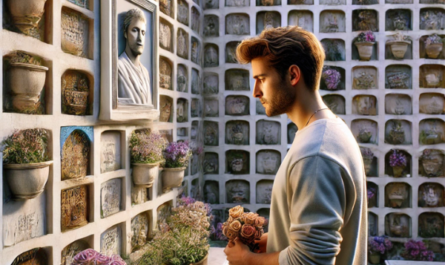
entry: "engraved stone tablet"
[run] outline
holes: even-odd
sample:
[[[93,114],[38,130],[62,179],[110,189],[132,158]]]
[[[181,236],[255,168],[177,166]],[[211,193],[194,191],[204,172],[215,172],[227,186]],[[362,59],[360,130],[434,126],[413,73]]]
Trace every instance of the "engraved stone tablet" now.
[[[276,174],[281,163],[281,155],[279,152],[272,150],[263,150],[256,153],[256,173],[263,174],[272,174],[272,175]]]
[[[226,124],[226,138],[225,140],[226,144],[245,145],[249,145],[249,123],[245,121],[228,121]]]
[[[132,234],[131,239],[131,243],[132,251],[133,251],[146,244],[147,240],[149,237],[149,218],[150,216],[148,212],[144,212],[134,217],[131,221],[131,230]]]
[[[100,241],[100,252],[105,254],[106,255],[110,256],[114,254],[116,255],[120,255],[121,254],[122,236],[121,227],[120,225],[116,225],[112,227],[111,227],[101,234]]]
[[[71,10],[67,8],[63,8],[61,18],[61,28],[62,26],[61,36],[62,40],[61,41],[62,49],[64,52],[83,57],[89,57],[88,51],[89,45],[89,20],[85,16],[80,13],[76,11]]]
[[[69,265],[73,264],[73,259],[77,254],[86,249],[91,248],[89,244],[84,240],[78,240],[74,242],[65,247],[62,251],[62,265]]]
[[[104,218],[116,213],[121,210],[121,203],[122,185],[122,181],[121,177],[116,179],[113,179],[101,184],[101,217]]]
[[[62,169],[62,180],[69,179],[74,179],[86,177],[88,173],[89,166],[89,162],[90,142],[87,135],[83,131],[79,130],[74,130],[66,139],[63,145],[62,154],[62,161],[61,165]]]
[[[270,204],[271,202],[271,195],[272,191],[273,181],[267,180],[262,180],[258,182],[256,186],[256,203],[261,204]]]
[[[87,186],[81,186],[61,191],[61,216],[62,214],[61,223],[62,231],[82,226],[88,224],[88,193]]]
[[[249,16],[246,14],[230,14],[226,16],[226,34],[237,35],[249,35],[250,33],[250,29]]]
[[[226,203],[249,203],[250,201],[250,195],[249,184],[247,181],[239,180],[231,180],[226,183]]]
[[[121,133],[117,131],[104,131],[101,136],[101,173],[104,173],[117,170],[121,168]]]
[[[256,124],[256,143],[258,144],[271,145],[277,145],[281,144],[281,126],[279,122],[270,121],[264,120],[259,120]]]

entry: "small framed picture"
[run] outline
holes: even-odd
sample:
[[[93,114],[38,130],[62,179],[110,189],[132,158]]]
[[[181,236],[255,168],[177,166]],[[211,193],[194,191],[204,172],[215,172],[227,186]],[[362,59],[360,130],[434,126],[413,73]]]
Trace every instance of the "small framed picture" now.
[[[157,3],[147,0],[112,0],[101,3],[102,30],[101,35],[101,98],[100,119],[111,121],[140,120],[157,120],[159,115],[157,80],[158,58],[156,42],[158,36],[157,15]]]

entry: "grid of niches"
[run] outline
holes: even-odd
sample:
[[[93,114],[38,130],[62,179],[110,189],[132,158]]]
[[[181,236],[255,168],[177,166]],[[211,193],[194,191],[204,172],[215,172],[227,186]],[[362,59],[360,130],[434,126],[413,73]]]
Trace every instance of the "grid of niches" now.
[[[295,5],[283,1],[279,5],[261,6],[263,1],[221,1],[207,1],[204,14],[204,22],[211,16],[219,22],[219,28],[214,32],[204,23],[204,39],[206,44],[216,45],[218,53],[218,66],[205,67],[205,73],[217,74],[219,82],[218,92],[204,97],[213,97],[219,99],[219,116],[204,119],[217,122],[219,131],[219,146],[205,146],[205,152],[218,154],[219,167],[218,174],[205,174],[205,180],[218,182],[219,193],[219,204],[212,205],[214,209],[226,209],[235,205],[227,202],[226,181],[237,179],[249,181],[250,198],[243,205],[252,211],[269,206],[256,203],[255,196],[257,182],[262,179],[273,179],[273,176],[262,176],[255,171],[257,161],[255,155],[258,150],[270,147],[258,144],[254,140],[260,132],[256,131],[256,122],[261,119],[276,120],[281,123],[281,145],[269,148],[280,151],[282,159],[290,145],[287,141],[288,121],[285,117],[267,117],[257,114],[255,106],[257,101],[250,95],[255,81],[249,76],[250,91],[230,91],[225,89],[225,75],[227,69],[247,69],[251,75],[250,66],[227,63],[226,45],[257,34],[264,22],[259,20],[261,12],[268,11],[276,12],[280,15],[273,26],[282,26],[291,25],[291,11],[308,11],[312,17],[310,22],[299,26],[308,26],[320,40],[331,39],[343,40],[343,61],[325,61],[325,65],[341,71],[343,89],[332,91],[325,89],[319,90],[322,96],[338,95],[342,97],[343,110],[337,113],[358,137],[357,133],[353,127],[362,120],[371,120],[377,125],[373,143],[359,143],[361,147],[370,148],[377,160],[375,177],[368,177],[366,181],[376,183],[378,190],[378,207],[369,208],[370,212],[377,214],[378,222],[376,235],[385,235],[385,218],[388,213],[406,213],[411,219],[409,237],[390,236],[393,240],[403,242],[411,238],[422,238],[419,234],[419,217],[422,212],[443,212],[443,207],[424,208],[418,206],[419,187],[426,182],[430,182],[445,185],[443,177],[427,178],[418,173],[421,154],[425,148],[444,150],[444,143],[425,145],[419,143],[421,129],[420,122],[429,118],[443,120],[443,114],[424,114],[419,111],[421,94],[434,93],[443,94],[443,84],[437,88],[424,88],[421,80],[424,76],[421,69],[422,65],[438,64],[443,65],[444,59],[426,59],[421,55],[422,43],[421,37],[435,33],[443,35],[444,29],[427,30],[419,25],[424,22],[421,17],[424,7],[443,12],[442,6],[432,3],[426,4],[416,1],[412,3],[390,4],[380,0],[379,4],[355,5],[349,0],[344,4],[331,5],[322,3]],[[360,61],[353,43],[362,30],[356,30],[357,12],[363,10],[375,11],[378,31],[374,29],[376,40],[373,56],[370,61]],[[408,10],[410,29],[401,31],[404,35],[410,36],[412,40],[404,60],[395,60],[390,53],[390,47],[385,44],[398,31],[385,29],[392,10]],[[411,186],[409,207],[405,208],[385,207],[385,186],[392,182],[404,182]],[[250,139],[249,145],[224,145],[226,134],[226,122],[231,120],[243,120],[249,123]],[[403,150],[411,156],[410,177],[394,178],[388,167],[388,155],[394,149]],[[227,164],[226,151],[232,149],[249,151],[250,173],[243,175],[235,175],[227,174]],[[397,65],[407,66],[410,70],[411,85],[406,89],[386,88],[388,70]],[[387,143],[388,128],[393,124],[389,120],[406,120],[410,125],[407,129],[411,135],[409,143],[400,145]],[[233,116],[225,115],[225,100],[228,95],[243,95],[249,97],[250,113],[244,116]],[[376,79],[375,89],[357,89],[354,85],[354,70],[362,67],[374,67]],[[394,94],[408,95],[411,106],[411,113],[406,115],[388,114],[387,105],[392,103],[386,98]],[[227,34],[227,18],[234,14],[242,14],[248,16],[248,32],[243,35],[235,35]],[[322,15],[334,11],[344,15],[344,32],[324,32]],[[353,99],[363,95],[375,96],[375,115],[358,111]],[[444,244],[443,235],[433,240]],[[240,6],[226,6],[237,2]]]
[[[198,132],[202,122],[201,111],[202,106],[201,85],[202,85],[201,78],[203,74],[201,65],[203,40],[202,39],[202,25],[203,11],[199,3],[192,1],[170,1],[168,8],[161,8],[159,13],[160,21],[159,26],[161,31],[161,23],[170,28],[170,39],[165,41],[169,43],[169,46],[162,45],[162,33],[159,39],[160,74],[163,74],[162,69],[162,60],[167,60],[170,64],[171,68],[170,79],[170,85],[167,89],[165,85],[159,84],[161,116],[159,126],[165,129],[170,129],[174,139],[180,141],[191,141],[193,146],[199,146],[200,138]],[[185,178],[183,182],[184,195],[193,195],[200,190],[201,180],[200,182],[201,170],[198,170],[199,166],[198,157],[193,156],[190,163],[185,172]],[[177,38],[181,31],[187,34],[186,42],[187,56],[182,56]],[[187,7],[188,21],[187,25],[181,21],[179,12],[182,12],[179,7],[180,3],[186,3]],[[192,38],[198,40],[199,45],[198,56],[197,60],[192,61]],[[164,107],[166,103],[163,99],[171,100],[170,117],[167,119],[165,115],[163,120],[163,114],[167,111]],[[193,10],[197,11],[199,19],[194,21]],[[186,77],[186,85],[182,85],[181,78]],[[199,26],[195,26],[197,21]]]

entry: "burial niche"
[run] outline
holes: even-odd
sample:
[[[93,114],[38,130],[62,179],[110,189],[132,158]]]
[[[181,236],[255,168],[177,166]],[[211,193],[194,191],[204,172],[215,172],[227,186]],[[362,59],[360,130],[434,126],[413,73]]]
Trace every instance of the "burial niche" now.
[[[352,121],[351,126],[351,130],[358,143],[378,144],[378,125],[375,121],[367,119],[357,119]]]
[[[271,197],[273,182],[272,180],[261,180],[257,182],[256,187],[256,203],[261,204],[270,204],[271,202]]]
[[[88,214],[89,210],[88,204],[89,196],[88,197],[89,187],[84,185],[64,190],[61,191],[61,228],[62,232],[72,229],[80,227],[88,224],[89,218]]]
[[[204,73],[203,92],[206,95],[211,95],[218,94],[219,90],[219,78],[218,74],[209,72],[205,72],[207,73]]]
[[[227,96],[225,100],[225,114],[227,115],[240,116],[245,115],[249,115],[249,104],[250,102],[248,97],[244,96]]]
[[[205,175],[208,174],[218,174],[219,165],[218,154],[219,153],[207,152],[206,152],[204,156],[203,165],[203,170]]]
[[[62,258],[61,264],[64,265],[69,265],[73,264],[73,260],[74,256],[75,256],[82,251],[87,249],[91,247],[87,240],[82,239],[74,242],[68,245],[63,249],[61,254]]]
[[[226,30],[225,34],[228,35],[250,35],[250,29],[249,16],[246,14],[240,13],[236,13],[234,14],[228,14],[225,19]]]
[[[345,44],[344,40],[340,39],[322,39],[321,42],[325,52],[325,60],[328,61],[345,61],[346,59],[346,55]]]
[[[244,69],[230,69],[225,71],[225,88],[226,90],[239,91],[250,91],[249,78],[249,71]]]
[[[249,123],[246,121],[228,121],[226,124],[226,134],[225,132],[226,137],[225,142],[226,144],[243,145],[249,145]]]
[[[147,211],[137,215],[131,220],[131,246],[132,252],[133,252],[145,245],[150,237],[150,225],[151,215],[151,211]]]
[[[101,152],[100,150],[101,155],[100,166],[101,173],[111,172],[122,168],[121,163],[121,132],[117,131],[106,131],[101,134]]]
[[[250,163],[250,157],[249,152],[242,150],[228,150],[230,151],[226,151],[226,172],[230,174],[247,174],[249,173]]]
[[[409,95],[401,94],[387,94],[385,97],[385,113],[387,114],[400,115],[411,115],[412,113],[412,100],[410,96]]]
[[[217,181],[205,181],[204,188],[204,200],[206,203],[215,204],[219,204],[219,196],[220,198],[219,191],[219,185]]]
[[[93,41],[89,39],[94,37],[90,33],[90,26],[91,20],[79,12],[64,7],[62,8],[61,23],[61,46],[63,51],[67,53],[72,54],[76,56],[88,58],[93,60],[93,51],[92,47],[90,47]]]
[[[410,185],[406,183],[400,182],[394,182],[387,184],[385,187],[385,207],[398,208],[411,208],[411,202],[412,198],[411,193],[412,193]]]
[[[250,203],[250,187],[249,182],[242,180],[231,180],[226,182],[225,186],[226,194],[226,203]]]
[[[444,205],[444,188],[441,184],[428,182],[423,184],[419,186],[418,193],[418,206],[427,208],[432,207],[443,207]]]
[[[101,218],[104,218],[119,212],[122,206],[122,178],[117,178],[108,181],[101,184],[100,197],[101,201]]]
[[[62,151],[61,174],[61,180],[74,179],[80,179],[85,177],[91,174],[90,169],[90,154],[91,142],[89,136],[86,132],[81,129],[76,129],[76,127],[71,128],[72,132],[68,135],[62,135],[62,141],[64,141]],[[70,131],[70,127],[62,127],[65,128],[64,132]]]
[[[101,234],[100,239],[100,252],[108,256],[115,255],[121,255],[122,247],[122,231],[121,224],[118,224],[108,229]]]
[[[345,102],[345,98],[341,95],[331,94],[329,94],[321,97],[323,101],[333,113],[340,115],[344,115],[346,114],[346,110],[345,106],[346,106]]]
[[[406,238],[411,237],[411,216],[410,218],[407,214],[399,213],[390,213],[385,216],[385,235],[387,236],[401,238]]]
[[[412,125],[410,121],[397,119],[391,119],[386,122],[385,127],[385,143],[387,143],[395,145],[411,145],[412,143]]]
[[[265,174],[274,175],[276,174],[281,163],[281,155],[278,151],[272,150],[261,150],[256,153],[256,173],[261,174]]]
[[[66,114],[77,115],[91,115],[93,110],[93,100],[94,90],[90,88],[94,87],[88,75],[79,71],[73,70],[67,70],[62,77],[62,113]]]

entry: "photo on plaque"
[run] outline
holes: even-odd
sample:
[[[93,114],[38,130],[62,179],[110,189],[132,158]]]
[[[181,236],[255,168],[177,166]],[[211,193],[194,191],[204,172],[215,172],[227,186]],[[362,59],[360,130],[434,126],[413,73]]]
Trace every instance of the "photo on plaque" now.
[[[102,56],[110,59],[102,61],[102,66],[111,70],[108,75],[102,75],[102,95],[106,98],[102,98],[101,115],[102,119],[116,120],[155,119],[159,117],[157,86],[157,50],[156,45],[157,41],[157,17],[155,4],[148,0],[113,0],[102,6],[102,15],[109,14],[112,22],[107,34],[102,32]]]

